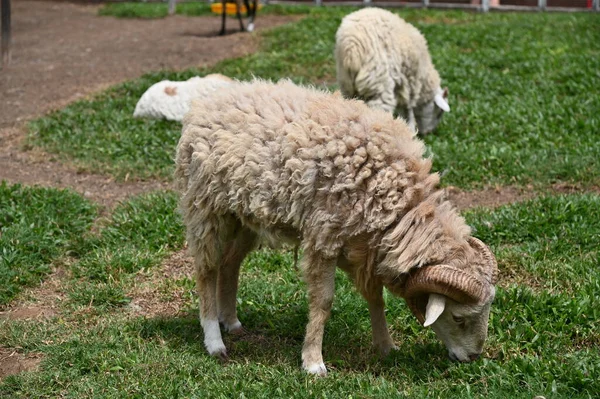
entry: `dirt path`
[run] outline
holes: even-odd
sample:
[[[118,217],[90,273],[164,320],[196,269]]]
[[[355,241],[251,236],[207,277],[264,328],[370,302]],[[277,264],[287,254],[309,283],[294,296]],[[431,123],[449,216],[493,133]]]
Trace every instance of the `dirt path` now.
[[[0,181],[65,188],[69,187],[103,205],[110,206],[128,196],[168,186],[163,182],[133,182],[117,183],[107,176],[79,173],[76,169],[53,161],[53,157],[40,151],[24,151],[21,143],[25,133],[24,122],[117,83],[137,77],[145,73],[162,69],[176,70],[213,64],[225,58],[239,57],[257,50],[257,35],[236,32],[223,37],[215,36],[220,27],[220,18],[175,16],[154,20],[125,20],[97,16],[98,6],[73,4],[61,2],[12,0],[13,47],[12,63],[0,71]],[[260,16],[256,23],[259,31],[294,20],[298,17]],[[229,23],[233,33],[236,24]]]

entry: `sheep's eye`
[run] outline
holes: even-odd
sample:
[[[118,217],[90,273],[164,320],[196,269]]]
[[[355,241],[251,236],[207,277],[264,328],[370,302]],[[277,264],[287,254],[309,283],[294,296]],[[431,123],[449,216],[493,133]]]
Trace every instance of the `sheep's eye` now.
[[[458,324],[460,324],[464,325],[465,321],[465,319],[463,317],[453,316],[453,320]]]

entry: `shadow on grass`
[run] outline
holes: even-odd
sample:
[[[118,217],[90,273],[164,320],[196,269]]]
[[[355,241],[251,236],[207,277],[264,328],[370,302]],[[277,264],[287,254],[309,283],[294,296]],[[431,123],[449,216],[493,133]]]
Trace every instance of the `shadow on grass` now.
[[[394,374],[399,369],[412,379],[426,381],[428,373],[443,374],[451,364],[442,345],[437,342],[418,342],[418,337],[408,336],[401,342],[397,342],[398,349],[383,359],[372,347],[370,331],[367,335],[350,327],[342,329],[328,323],[325,334],[323,348],[324,360],[330,371],[349,373],[370,373],[376,376]],[[245,324],[244,332],[240,334],[223,333],[223,339],[228,351],[229,360],[222,365],[251,363],[268,367],[282,367],[299,368],[306,319],[305,312],[290,312],[289,308],[275,314],[266,324],[255,320],[264,320],[265,313],[259,310],[244,314],[250,321]],[[161,340],[174,349],[209,357],[204,348],[202,327],[194,311],[180,317],[144,319],[136,321],[142,338]],[[337,326],[351,324],[354,320],[342,320]],[[430,370],[425,375],[422,370]],[[350,315],[343,317],[350,319]]]

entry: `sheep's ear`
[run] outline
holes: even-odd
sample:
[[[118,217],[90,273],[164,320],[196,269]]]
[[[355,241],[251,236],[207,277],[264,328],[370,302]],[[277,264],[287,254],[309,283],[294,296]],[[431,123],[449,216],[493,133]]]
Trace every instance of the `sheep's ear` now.
[[[439,294],[431,293],[429,296],[428,302],[426,308],[426,312],[425,321],[423,325],[427,327],[434,323],[444,311],[445,307],[446,300],[445,296]]]
[[[448,87],[445,87],[443,90],[442,97],[445,99],[449,98],[448,97],[449,92]]]
[[[434,101],[437,106],[445,112],[449,112],[450,110],[450,108],[447,102],[443,96],[443,93],[439,93],[434,97]]]

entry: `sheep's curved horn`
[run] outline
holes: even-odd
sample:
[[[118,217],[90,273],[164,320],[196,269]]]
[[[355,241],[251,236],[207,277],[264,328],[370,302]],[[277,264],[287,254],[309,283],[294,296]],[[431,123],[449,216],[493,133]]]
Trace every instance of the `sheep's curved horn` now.
[[[447,102],[443,97],[443,94],[440,93],[440,94],[435,95],[434,100],[435,104],[445,112],[449,112],[450,110],[450,108]]]
[[[480,253],[486,262],[487,262],[489,274],[489,280],[491,284],[495,284],[497,282],[499,273],[498,268],[497,262],[494,255],[488,247],[480,240],[474,237],[470,237],[468,240],[469,244]]]
[[[467,304],[483,303],[488,300],[492,292],[490,285],[487,281],[466,271],[447,265],[437,265],[433,266],[427,266],[416,269],[409,277],[406,282],[403,295],[409,307],[422,324],[425,320],[423,312],[429,294],[434,293],[444,295],[460,303]]]

